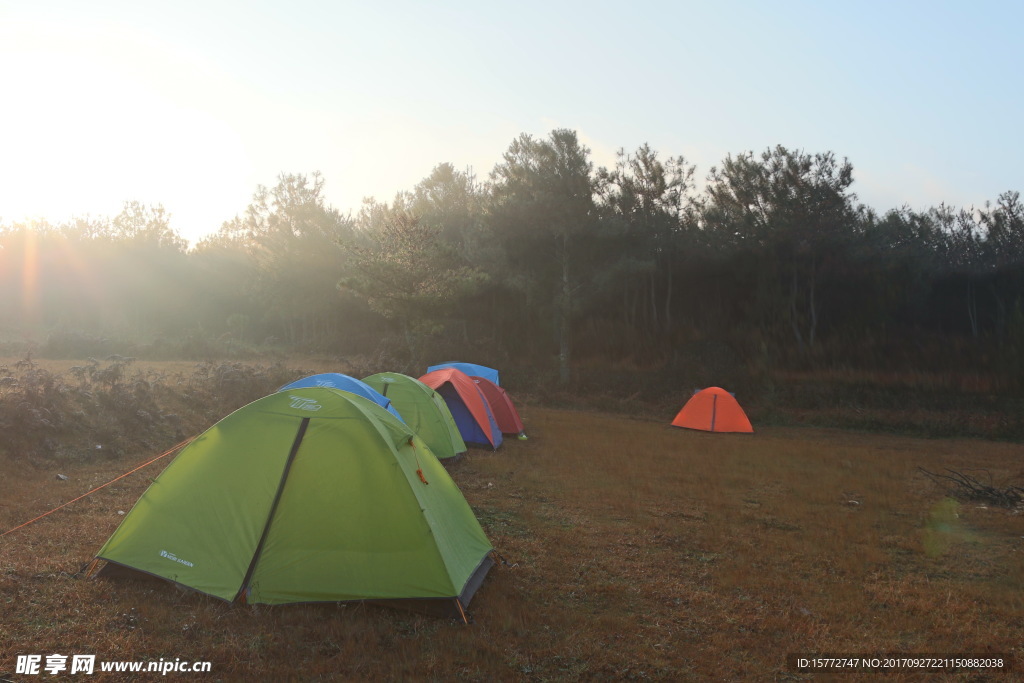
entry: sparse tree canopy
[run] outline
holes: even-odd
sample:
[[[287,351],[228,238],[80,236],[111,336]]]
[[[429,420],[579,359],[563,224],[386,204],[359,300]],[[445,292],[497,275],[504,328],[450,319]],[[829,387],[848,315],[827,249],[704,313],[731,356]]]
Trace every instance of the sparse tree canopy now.
[[[343,243],[349,262],[350,275],[340,280],[339,288],[365,299],[371,308],[386,318],[397,322],[406,340],[411,358],[418,361],[419,346],[423,337],[440,333],[453,303],[471,294],[485,277],[482,271],[466,263],[452,246],[440,240],[440,229],[426,225],[416,217],[404,211],[372,205],[366,208],[363,217],[368,224],[359,241],[350,239]]]
[[[174,338],[352,353],[394,351],[388,340],[401,339],[400,352],[410,366],[435,354],[497,356],[571,380],[573,369],[589,363],[632,363],[677,372],[714,348],[713,368],[858,363],[885,368],[902,351],[916,363],[922,339],[935,338],[932,365],[953,362],[1000,368],[1000,382],[1024,390],[1024,223],[1020,191],[1006,191],[981,207],[869,207],[858,204],[853,163],[829,151],[809,152],[782,147],[737,153],[701,173],[682,157],[665,156],[646,143],[630,153],[622,149],[611,168],[595,168],[590,151],[573,130],[557,129],[542,137],[524,134],[511,141],[485,182],[447,162],[436,165],[424,179],[387,203],[369,199],[355,217],[328,206],[321,174],[281,174],[273,187],[258,186],[249,205],[189,251],[165,208],[128,201],[114,218],[83,216],[61,223],[0,223],[0,330],[10,337],[66,330],[147,345]],[[942,349],[965,344],[978,352],[943,355]]]
[[[510,267],[527,273],[526,280],[512,279],[527,285],[527,302],[547,299],[555,303],[557,336],[559,347],[559,374],[563,384],[570,378],[571,331],[575,302],[592,273],[581,268],[584,252],[588,249],[596,219],[593,176],[589,149],[580,144],[574,131],[560,129],[552,132],[549,139],[541,141],[525,134],[514,141],[492,173],[492,200],[491,217],[494,234],[505,247]]]

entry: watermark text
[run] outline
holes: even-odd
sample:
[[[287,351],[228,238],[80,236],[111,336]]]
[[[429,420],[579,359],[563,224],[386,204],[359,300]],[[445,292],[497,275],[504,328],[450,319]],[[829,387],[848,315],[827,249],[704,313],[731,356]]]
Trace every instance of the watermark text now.
[[[209,661],[191,661],[178,658],[171,660],[162,658],[156,661],[97,661],[96,655],[75,654],[71,655],[55,654],[43,655],[34,654],[17,656],[15,673],[25,675],[92,674],[99,672],[158,673],[165,675],[172,673],[208,673],[213,669]]]

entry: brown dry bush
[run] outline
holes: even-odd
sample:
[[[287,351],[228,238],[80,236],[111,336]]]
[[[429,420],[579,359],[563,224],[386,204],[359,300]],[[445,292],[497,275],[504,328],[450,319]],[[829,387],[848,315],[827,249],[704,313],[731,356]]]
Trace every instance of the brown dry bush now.
[[[149,364],[138,368],[134,358],[113,355],[102,361],[92,358],[59,371],[48,368],[52,363],[34,361],[30,354],[22,359],[0,366],[0,427],[4,434],[0,457],[61,461],[97,457],[119,457],[126,454],[161,450],[208,426],[235,409],[276,390],[281,385],[305,373],[278,365],[265,366],[228,362],[190,364],[190,371],[162,371]]]

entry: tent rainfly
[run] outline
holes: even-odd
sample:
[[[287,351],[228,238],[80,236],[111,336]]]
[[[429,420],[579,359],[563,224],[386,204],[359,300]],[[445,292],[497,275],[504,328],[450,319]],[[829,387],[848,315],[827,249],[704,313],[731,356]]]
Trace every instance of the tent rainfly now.
[[[525,427],[511,399],[503,388],[483,377],[471,377],[481,391],[488,403],[496,423],[503,435],[515,435],[521,440],[526,440]]]
[[[463,439],[467,445],[496,449],[502,444],[502,434],[496,423],[488,402],[476,383],[467,375],[455,368],[442,368],[428,373],[418,379],[442,396],[448,406]]]
[[[490,544],[463,495],[424,442],[402,422],[369,400],[331,388],[300,388],[266,396],[230,414],[194,440],[158,476],[95,556],[106,562],[96,574],[103,576],[157,577],[229,602],[268,604],[359,601],[377,603],[466,619],[464,611],[492,564]]]
[[[437,458],[443,462],[454,461],[465,453],[466,447],[453,417],[443,398],[432,389],[418,380],[400,373],[385,372],[366,377],[363,381],[389,399],[409,427],[425,441]]]
[[[350,376],[339,373],[322,373],[305,377],[285,385],[278,389],[279,392],[304,387],[327,387],[349,392],[370,400],[384,408],[398,419],[404,421],[398,411],[391,405],[391,401],[366,383]]]
[[[747,416],[733,395],[720,387],[711,387],[694,393],[672,421],[672,426],[714,432],[728,432],[753,433],[753,428]]]
[[[446,368],[454,368],[471,377],[482,377],[500,386],[498,370],[477,364],[462,362],[446,362],[428,367],[427,373]]]

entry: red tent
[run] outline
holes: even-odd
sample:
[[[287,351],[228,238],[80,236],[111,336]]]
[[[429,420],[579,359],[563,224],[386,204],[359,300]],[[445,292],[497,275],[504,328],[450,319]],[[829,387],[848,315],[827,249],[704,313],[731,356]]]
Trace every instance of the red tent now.
[[[506,391],[495,383],[483,377],[471,377],[482,392],[488,402],[493,416],[498,427],[503,434],[513,434],[525,439],[525,432],[523,423],[518,413]]]

